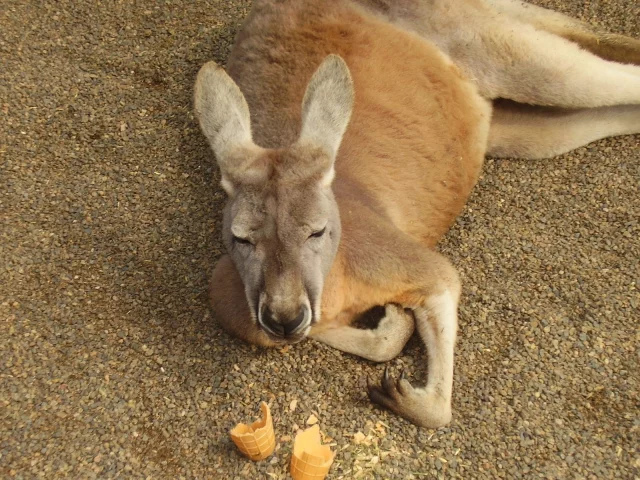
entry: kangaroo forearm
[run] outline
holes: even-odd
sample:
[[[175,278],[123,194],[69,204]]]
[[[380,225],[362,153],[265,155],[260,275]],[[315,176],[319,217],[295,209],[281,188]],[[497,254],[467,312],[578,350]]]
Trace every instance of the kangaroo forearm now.
[[[255,322],[252,318],[249,310],[242,281],[229,256],[225,255],[218,262],[215,267],[210,280],[209,293],[211,303],[214,313],[214,318],[225,331],[249,343],[267,347],[277,346]]]

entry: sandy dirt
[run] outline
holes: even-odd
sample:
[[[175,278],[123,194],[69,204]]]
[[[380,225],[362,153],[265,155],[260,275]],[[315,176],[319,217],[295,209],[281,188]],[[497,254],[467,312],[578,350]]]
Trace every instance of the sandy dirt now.
[[[285,479],[294,434],[313,414],[338,451],[330,479],[510,478],[638,479],[640,469],[638,331],[640,136],[604,140],[550,161],[489,161],[467,209],[440,247],[460,270],[464,283],[454,389],[454,419],[450,426],[437,431],[420,429],[370,404],[365,393],[366,377],[378,378],[384,368],[310,341],[285,349],[264,351],[241,343],[221,332],[209,310],[206,296],[207,274],[221,253],[219,224],[224,200],[213,159],[192,115],[191,96],[196,71],[209,59],[224,63],[237,28],[250,7],[250,1],[175,2],[84,1],[34,2],[6,0],[0,10],[0,472],[1,478],[220,478]],[[619,33],[640,37],[640,5],[634,0],[583,0],[538,2]],[[279,438],[275,456],[255,464],[239,455],[227,432],[236,422],[254,419],[261,399],[270,403]],[[425,380],[424,350],[415,339],[390,366],[395,373],[405,366],[413,381]]]

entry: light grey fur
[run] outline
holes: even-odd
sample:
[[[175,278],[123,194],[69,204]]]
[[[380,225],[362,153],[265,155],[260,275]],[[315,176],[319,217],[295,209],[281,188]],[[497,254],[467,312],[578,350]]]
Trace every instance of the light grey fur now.
[[[288,324],[301,308],[308,314],[289,340],[301,339],[306,336],[312,324],[319,319],[323,284],[336,254],[341,232],[338,208],[331,189],[336,154],[350,118],[354,97],[352,81],[346,63],[337,55],[329,55],[316,71],[309,83],[302,104],[302,128],[298,140],[288,149],[267,152],[254,144],[251,135],[249,110],[242,94],[231,78],[212,62],[203,67],[196,80],[195,99],[196,111],[202,128],[216,155],[222,176],[222,184],[230,197],[223,218],[223,239],[243,281],[252,318],[270,334],[276,334],[264,322],[262,316],[267,307],[277,323]]]

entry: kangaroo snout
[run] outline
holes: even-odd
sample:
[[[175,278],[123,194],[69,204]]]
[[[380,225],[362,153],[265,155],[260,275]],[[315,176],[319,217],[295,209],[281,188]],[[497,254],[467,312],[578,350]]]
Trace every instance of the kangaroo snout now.
[[[310,325],[311,315],[310,308],[306,305],[300,305],[296,314],[286,313],[273,309],[265,303],[261,304],[259,314],[259,322],[264,329],[269,333],[275,336],[286,338],[288,337],[301,336],[306,328]]]

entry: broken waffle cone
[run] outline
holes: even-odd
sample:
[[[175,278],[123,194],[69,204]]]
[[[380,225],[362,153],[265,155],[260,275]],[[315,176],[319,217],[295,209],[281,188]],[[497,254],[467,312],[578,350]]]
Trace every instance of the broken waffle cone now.
[[[333,462],[335,454],[328,445],[321,445],[319,425],[315,425],[307,429],[298,433],[295,438],[290,467],[291,476],[295,480],[321,480],[325,478]]]
[[[262,414],[262,418],[249,425],[242,423],[239,424],[230,431],[230,435],[233,441],[243,454],[247,456],[252,460],[256,461],[265,459],[272,454],[275,448],[275,436],[271,414],[268,405],[262,401],[260,405]]]

